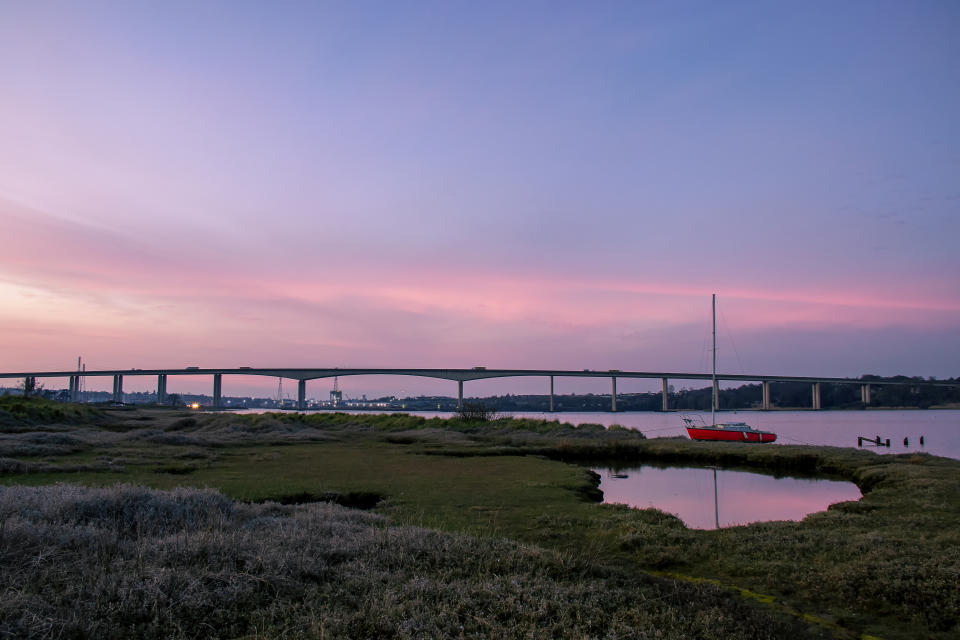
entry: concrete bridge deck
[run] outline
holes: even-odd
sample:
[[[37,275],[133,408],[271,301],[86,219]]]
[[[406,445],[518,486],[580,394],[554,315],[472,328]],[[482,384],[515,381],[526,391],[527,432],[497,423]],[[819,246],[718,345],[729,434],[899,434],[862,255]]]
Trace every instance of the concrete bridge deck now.
[[[449,380],[458,382],[458,406],[462,406],[464,382],[473,380],[515,377],[547,377],[550,382],[550,410],[553,411],[554,377],[611,378],[611,410],[616,412],[617,378],[661,379],[662,385],[662,409],[668,410],[668,380],[711,380],[712,374],[684,372],[652,372],[609,370],[492,369],[477,367],[467,369],[381,368],[266,368],[256,367],[210,368],[189,367],[181,369],[131,369],[71,371],[0,372],[0,378],[21,378],[29,381],[38,378],[68,378],[70,392],[74,399],[78,398],[81,377],[113,377],[114,401],[121,402],[123,378],[133,376],[157,376],[157,394],[159,403],[165,399],[167,377],[182,375],[213,375],[213,396],[215,408],[221,406],[223,375],[245,375],[286,378],[298,381],[298,408],[305,408],[305,381],[340,376],[375,375],[401,375]],[[811,384],[812,409],[820,409],[820,384],[856,384],[861,386],[861,400],[869,405],[871,385],[894,385],[916,387],[956,387],[960,384],[946,381],[892,380],[880,380],[857,378],[736,374],[717,374],[713,394],[718,395],[720,381],[760,382],[762,386],[762,409],[770,409],[770,382],[795,382]]]

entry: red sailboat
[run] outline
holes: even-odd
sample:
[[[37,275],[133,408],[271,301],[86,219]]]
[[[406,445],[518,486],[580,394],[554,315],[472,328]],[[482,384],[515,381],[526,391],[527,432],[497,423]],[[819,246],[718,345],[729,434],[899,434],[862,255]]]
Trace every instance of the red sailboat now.
[[[766,443],[775,441],[777,437],[775,433],[756,429],[742,422],[717,423],[715,418],[717,399],[716,364],[716,294],[713,294],[712,301],[713,323],[713,361],[711,401],[711,419],[712,425],[700,424],[696,424],[693,418],[683,417],[684,425],[690,438],[696,440],[730,441],[739,442]]]
[[[704,424],[698,425],[690,418],[683,418],[689,437],[695,440],[705,440],[728,441],[762,443],[774,442],[777,437],[775,433],[756,429],[742,422],[730,423],[721,423],[708,426]]]

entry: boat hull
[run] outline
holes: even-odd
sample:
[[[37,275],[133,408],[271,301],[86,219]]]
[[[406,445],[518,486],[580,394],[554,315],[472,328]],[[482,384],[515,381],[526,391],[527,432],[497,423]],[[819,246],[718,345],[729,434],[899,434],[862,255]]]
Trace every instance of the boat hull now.
[[[689,437],[694,440],[726,441],[760,443],[767,443],[774,442],[777,437],[775,433],[756,430],[748,431],[706,427],[686,427]]]

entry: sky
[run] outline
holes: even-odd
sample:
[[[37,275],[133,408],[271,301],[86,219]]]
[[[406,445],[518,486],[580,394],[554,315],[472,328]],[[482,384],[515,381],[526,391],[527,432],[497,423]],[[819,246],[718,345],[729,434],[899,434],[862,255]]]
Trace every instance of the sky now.
[[[0,371],[71,369],[80,355],[91,369],[203,366],[526,368],[709,371],[710,294],[718,294],[720,372],[781,375],[960,375],[960,6],[955,2],[403,2],[63,2],[0,0]],[[344,380],[346,394],[455,393],[455,383],[387,378]],[[468,384],[467,393],[546,392],[543,380]],[[274,393],[276,380],[240,379],[225,383],[224,394]],[[608,391],[607,382],[564,381],[557,392]],[[124,381],[127,389],[154,389],[155,379]],[[330,381],[310,383],[321,397]]]

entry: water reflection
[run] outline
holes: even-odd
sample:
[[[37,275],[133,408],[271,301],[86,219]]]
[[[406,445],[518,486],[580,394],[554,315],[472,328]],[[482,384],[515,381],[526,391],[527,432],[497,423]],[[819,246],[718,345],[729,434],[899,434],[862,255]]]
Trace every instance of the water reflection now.
[[[625,504],[638,508],[654,507],[676,515],[690,528],[711,529],[763,521],[784,520],[799,520],[811,513],[824,510],[832,503],[861,499],[861,493],[854,483],[820,479],[780,478],[754,473],[721,469],[642,466],[628,469],[594,468],[601,477],[600,489],[604,492],[604,502]]]

